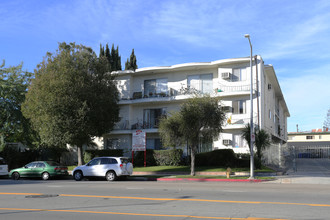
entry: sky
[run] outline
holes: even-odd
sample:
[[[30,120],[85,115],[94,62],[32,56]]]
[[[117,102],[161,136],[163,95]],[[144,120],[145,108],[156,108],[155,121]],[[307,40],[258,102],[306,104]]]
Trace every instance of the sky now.
[[[98,55],[100,46],[106,44],[118,46],[123,67],[133,48],[136,54],[138,67],[167,66],[183,63],[198,62],[207,62],[229,58],[248,57],[250,53],[249,43],[243,34],[250,34],[253,47],[253,54],[261,55],[265,63],[273,65],[291,116],[288,120],[288,132],[295,132],[298,124],[299,131],[309,131],[316,128],[322,128],[330,105],[330,26],[330,0],[238,0],[232,1],[220,0],[47,0],[0,0],[0,61],[5,59],[6,67],[15,66],[23,62],[23,69],[32,72],[43,59],[47,52],[55,52],[59,42],[75,42],[92,48]]]

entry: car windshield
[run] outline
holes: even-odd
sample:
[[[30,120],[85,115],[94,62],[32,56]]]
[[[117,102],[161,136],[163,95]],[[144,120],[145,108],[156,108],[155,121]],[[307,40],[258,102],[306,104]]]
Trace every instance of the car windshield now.
[[[60,166],[60,164],[56,162],[52,161],[47,161],[48,165],[51,166]]]

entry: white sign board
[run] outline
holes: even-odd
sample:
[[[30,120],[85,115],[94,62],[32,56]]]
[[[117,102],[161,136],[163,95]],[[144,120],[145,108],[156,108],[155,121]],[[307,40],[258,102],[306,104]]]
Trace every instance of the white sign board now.
[[[255,142],[255,134],[251,134],[251,141],[254,142]]]
[[[132,138],[132,151],[145,151],[146,149],[146,133],[144,131],[140,130],[137,130],[133,133]]]

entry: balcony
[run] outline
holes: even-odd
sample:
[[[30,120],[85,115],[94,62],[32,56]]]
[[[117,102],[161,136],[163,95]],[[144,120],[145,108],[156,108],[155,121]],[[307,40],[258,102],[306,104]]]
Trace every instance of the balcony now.
[[[226,124],[223,127],[224,130],[228,130],[241,129],[245,128],[246,125],[250,123],[250,117],[245,114],[234,114],[227,118]],[[257,116],[255,113],[253,117],[254,124],[256,127]]]
[[[249,94],[251,89],[251,88],[250,84],[240,85],[225,85],[220,83],[219,82],[218,87],[215,91],[218,95],[236,95]],[[256,89],[256,83],[254,83],[253,86],[253,93],[255,93]]]
[[[157,119],[152,123],[142,122],[142,120],[139,120],[135,123],[130,124],[128,120],[122,121],[116,124],[111,132],[111,133],[116,134],[130,134],[135,130],[147,130],[148,133],[156,133],[158,132],[159,120]]]
[[[147,102],[162,101],[166,102],[169,101],[180,100],[185,99],[189,97],[194,94],[199,94],[203,93],[195,89],[187,87],[181,87],[181,89],[178,89],[170,88],[166,91],[165,91],[158,93],[153,93],[145,94],[141,91],[137,91],[133,92],[132,97],[128,97],[128,98],[124,97],[120,99],[120,104],[130,104]]]

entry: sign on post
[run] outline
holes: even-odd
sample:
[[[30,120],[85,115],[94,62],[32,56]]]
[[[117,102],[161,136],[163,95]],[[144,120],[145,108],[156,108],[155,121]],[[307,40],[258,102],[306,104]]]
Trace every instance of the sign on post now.
[[[146,133],[144,131],[140,130],[137,130],[133,133],[132,138],[132,162],[133,164],[134,155],[134,151],[144,151],[144,167],[146,167]]]
[[[146,149],[146,133],[144,131],[140,130],[136,130],[133,134],[132,139],[133,137],[132,142],[132,151],[145,151]]]

